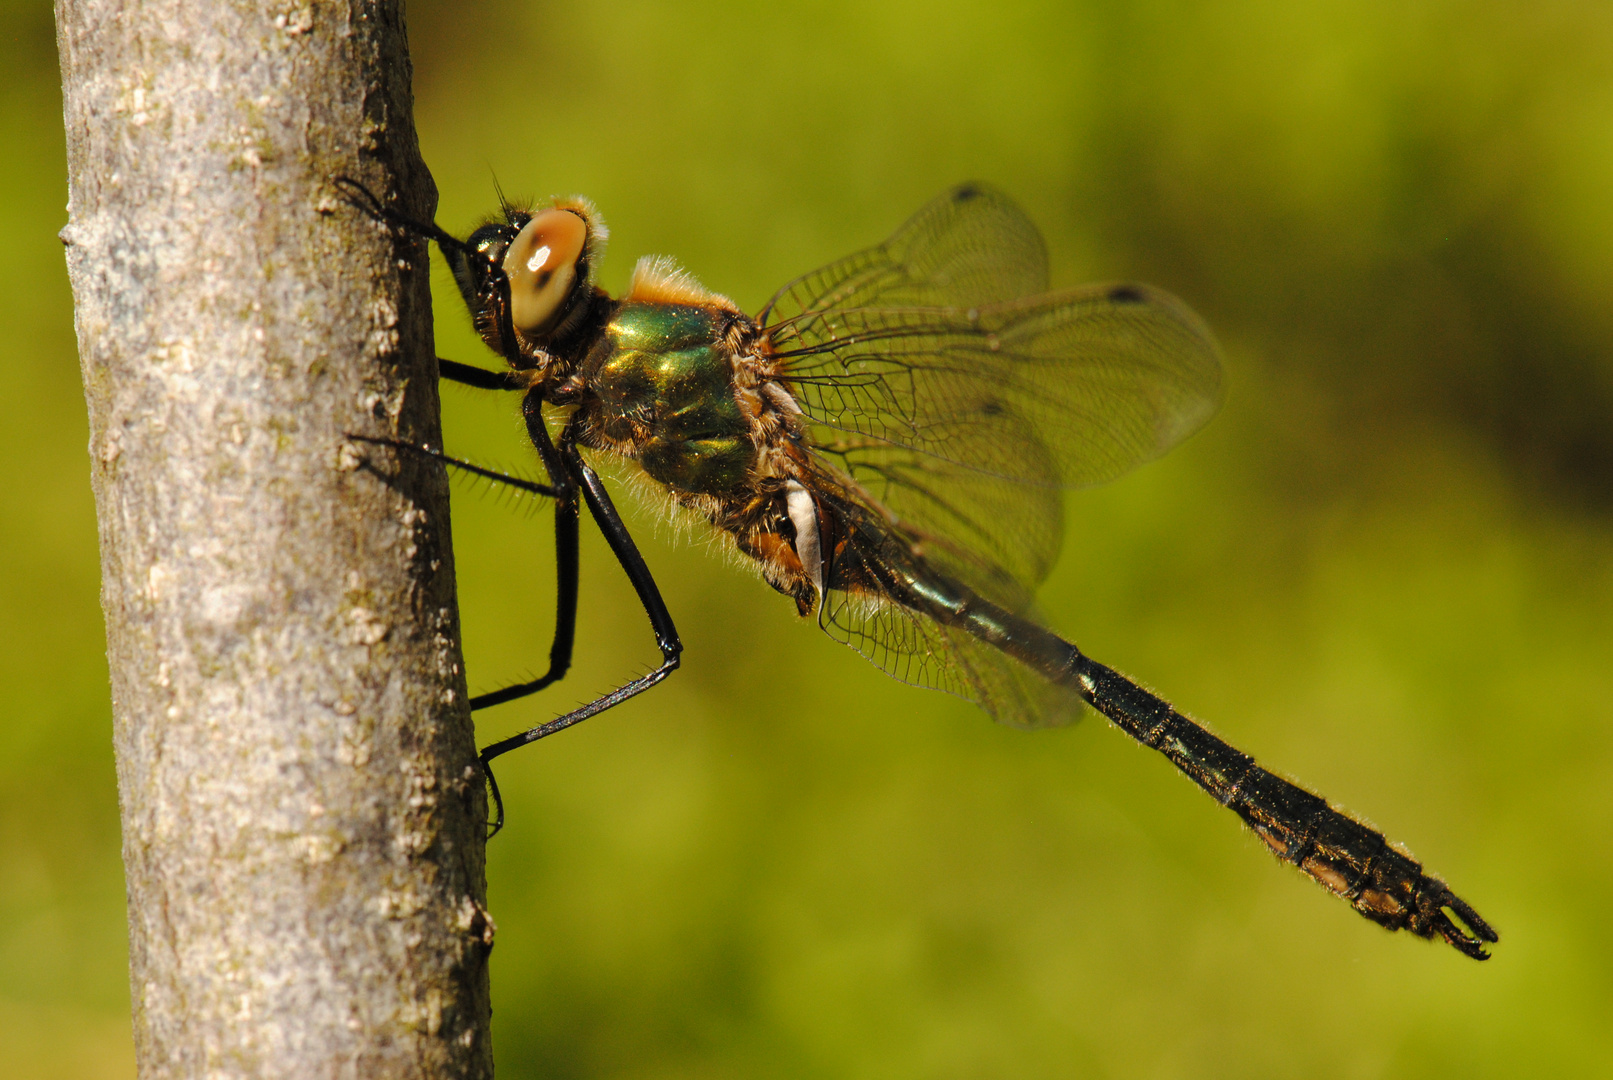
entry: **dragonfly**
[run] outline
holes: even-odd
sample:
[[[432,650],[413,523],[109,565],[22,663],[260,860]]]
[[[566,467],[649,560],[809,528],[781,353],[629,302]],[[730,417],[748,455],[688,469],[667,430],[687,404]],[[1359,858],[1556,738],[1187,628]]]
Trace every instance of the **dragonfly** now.
[[[659,684],[679,666],[682,643],[655,581],[600,476],[582,453],[631,461],[677,506],[710,524],[805,616],[897,679],[969,699],[999,722],[1030,729],[1069,723],[1087,705],[1170,762],[1244,822],[1271,850],[1378,925],[1446,943],[1481,961],[1499,935],[1468,903],[1377,830],[1264,767],[1134,681],[1085,655],[1032,614],[1032,597],[1059,554],[1065,490],[1108,481],[1168,450],[1202,427],[1219,406],[1221,354],[1209,330],[1178,298],[1152,286],[1114,282],[1049,292],[1047,252],[1037,227],[1011,198],[984,183],[963,183],[935,198],[885,240],[789,282],[753,317],[660,255],[638,260],[626,293],[615,299],[594,282],[608,233],[595,207],[578,197],[535,208],[507,203],[464,239],[396,211],[356,181],[337,180],[348,201],[395,232],[438,244],[481,338],[504,363],[499,371],[439,358],[440,377],[473,387],[521,394],[526,429],[549,480],[540,484],[393,439],[365,438],[554,501],[558,614],[545,674],[471,699],[473,711],[530,695],[560,680],[569,668],[575,638],[580,505],[586,507],[641,601],[663,659],[657,667],[587,704],[487,747],[479,754],[503,825],[505,812],[490,763],[503,754],[571,727]]]

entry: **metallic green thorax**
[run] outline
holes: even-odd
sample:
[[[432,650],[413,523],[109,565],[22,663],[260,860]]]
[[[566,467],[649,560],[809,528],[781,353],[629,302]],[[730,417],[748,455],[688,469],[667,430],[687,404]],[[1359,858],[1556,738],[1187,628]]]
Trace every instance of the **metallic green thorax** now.
[[[596,435],[606,442],[633,448],[643,468],[654,479],[680,492],[720,494],[744,485],[756,453],[749,426],[736,401],[733,386],[734,366],[722,336],[734,317],[731,313],[689,305],[627,302],[616,310],[580,372],[597,400],[590,417]]]

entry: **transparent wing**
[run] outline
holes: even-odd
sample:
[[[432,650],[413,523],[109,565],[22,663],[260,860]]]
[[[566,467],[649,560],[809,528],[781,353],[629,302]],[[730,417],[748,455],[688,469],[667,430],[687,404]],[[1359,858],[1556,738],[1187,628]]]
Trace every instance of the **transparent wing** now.
[[[1141,285],[1100,285],[975,308],[842,308],[800,316],[775,328],[770,341],[806,417],[815,448],[924,545],[940,568],[1004,607],[1021,611],[1054,562],[1062,539],[1061,488],[1101,483],[1159,455],[1203,425],[1219,404],[1221,371],[1218,349],[1198,319],[1169,294]]]
[[[820,610],[820,624],[830,636],[853,648],[889,675],[908,684],[946,692],[976,704],[999,722],[1019,728],[1044,728],[1068,724],[1081,716],[1082,704],[1075,692],[1053,683],[960,628],[942,625],[891,602],[831,589]]]
[[[1045,727],[1069,722],[1080,714],[1080,698],[1069,688],[1055,684],[1002,649],[971,632],[970,625],[990,625],[987,637],[1025,647],[1040,628],[1014,626],[989,617],[981,624],[979,599],[942,569],[923,544],[884,517],[853,488],[837,486],[832,479],[818,489],[817,497],[830,543],[825,566],[826,591],[819,609],[819,623],[830,636],[850,646],[899,681],[952,693],[977,704],[1000,722],[1021,727]]]
[[[1040,233],[1018,205],[996,189],[981,183],[963,183],[928,203],[883,243],[822,267],[782,287],[757,319],[764,326],[814,312],[838,308],[969,306],[1019,298],[1046,291],[1048,283],[1047,255]]]
[[[1217,347],[1203,324],[1172,295],[1142,285],[1102,285],[1048,294],[1046,252],[1036,228],[1011,200],[987,186],[967,183],[931,202],[884,242],[785,285],[757,319],[805,416],[817,458],[836,474],[824,486],[842,489],[847,519],[865,522],[853,535],[882,538],[858,555],[943,584],[954,581],[1011,611],[1024,613],[1056,557],[1063,536],[1062,488],[1103,482],[1161,454],[1203,425],[1220,403],[1221,367]],[[819,613],[823,627],[898,679],[968,697],[1003,722],[1029,727],[1061,722],[1077,714],[1076,698],[958,626],[944,625],[897,603],[871,580],[832,582]]]
[[[1219,406],[1221,370],[1218,348],[1201,322],[1177,299],[1152,287],[1128,284],[1092,286],[976,308],[837,309],[806,315],[774,328],[770,341],[807,416],[825,430],[825,445],[845,435],[903,447],[1012,481],[1070,487],[1101,483],[1163,453],[1202,426]],[[1034,441],[1044,452],[1027,456],[1022,450]]]
[[[932,567],[1015,613],[1028,609],[1034,590],[1051,569],[1062,545],[1064,520],[1061,490],[1057,487],[1020,484],[906,447],[857,437],[838,437],[834,442],[820,441],[815,449],[850,480],[860,502],[872,507]],[[1033,459],[1047,454],[1046,446],[1026,437],[1025,426],[1005,425],[1004,438],[1018,438],[1017,450],[1030,459],[1029,467],[1053,468]]]

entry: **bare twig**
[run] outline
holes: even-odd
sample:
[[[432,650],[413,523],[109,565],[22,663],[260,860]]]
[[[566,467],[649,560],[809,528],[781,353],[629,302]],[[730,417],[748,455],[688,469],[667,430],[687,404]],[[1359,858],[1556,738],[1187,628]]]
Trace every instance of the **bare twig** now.
[[[438,443],[425,251],[396,241],[332,196],[329,178],[350,174],[428,220],[436,196],[416,150],[401,10],[393,3],[58,0],[70,176],[68,258],[91,427],[127,872],[136,1047],[141,1077],[490,1077],[482,829],[486,813],[461,672],[445,484],[436,465],[347,441],[346,432]]]

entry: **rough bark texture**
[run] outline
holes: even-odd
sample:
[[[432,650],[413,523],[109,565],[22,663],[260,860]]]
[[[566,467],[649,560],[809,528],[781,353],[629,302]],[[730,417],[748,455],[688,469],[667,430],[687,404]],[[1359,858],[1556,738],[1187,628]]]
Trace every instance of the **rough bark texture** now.
[[[128,891],[135,1040],[141,1077],[479,1077],[491,1075],[486,962],[492,929],[484,908],[484,802],[461,672],[445,484],[434,468],[355,450],[345,432],[436,441],[437,406],[424,248],[403,248],[333,195],[329,178],[346,173],[428,218],[436,196],[415,144],[402,12],[394,3],[58,0],[70,177],[67,250],[90,419]]]

